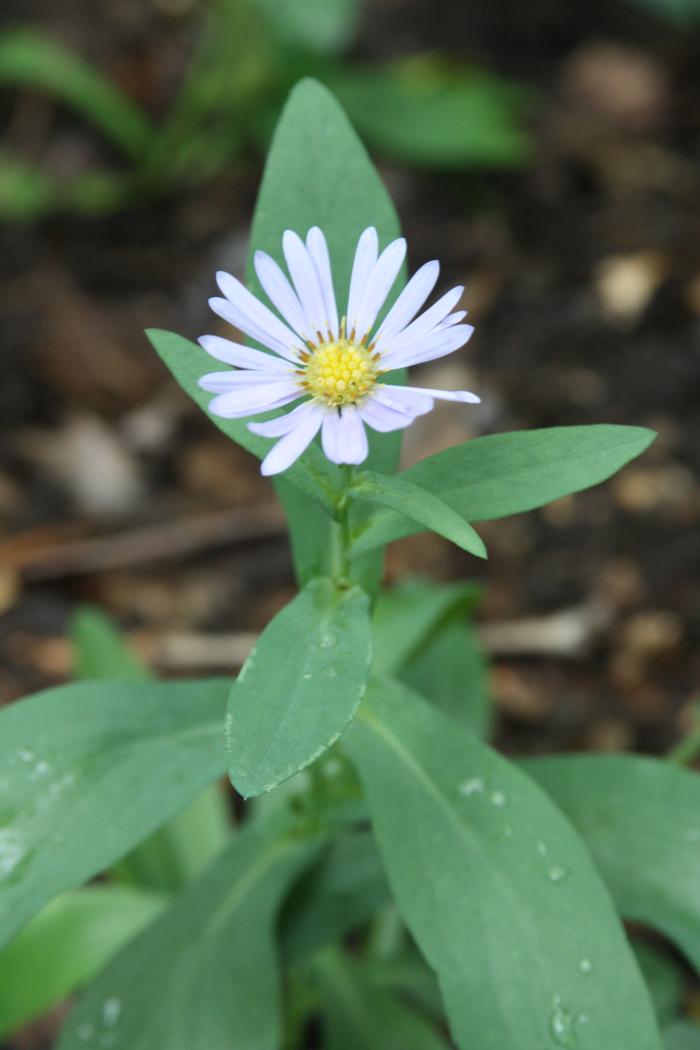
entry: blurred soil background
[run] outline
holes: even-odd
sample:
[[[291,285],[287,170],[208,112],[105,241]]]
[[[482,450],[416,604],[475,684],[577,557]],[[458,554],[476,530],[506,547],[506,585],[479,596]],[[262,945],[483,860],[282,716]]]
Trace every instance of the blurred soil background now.
[[[466,350],[415,375],[429,386],[467,386],[483,395],[480,408],[443,405],[406,433],[405,463],[473,436],[521,428],[605,422],[650,426],[660,434],[650,451],[610,482],[530,514],[481,526],[491,557],[484,565],[434,537],[418,536],[393,545],[387,563],[391,582],[413,574],[484,581],[478,628],[493,660],[492,691],[499,710],[499,742],[511,753],[585,748],[664,752],[687,727],[700,678],[700,491],[700,24],[663,4],[599,0],[579,5],[541,0],[478,4],[416,0],[371,0],[332,42],[276,41],[260,68],[248,70],[239,105],[218,122],[193,106],[189,141],[161,145],[160,163],[123,186],[130,164],[112,133],[59,94],[0,65],[0,215],[0,428],[0,692],[5,703],[70,675],[69,621],[80,603],[96,603],[110,613],[160,674],[234,672],[256,633],[295,590],[281,514],[253,459],[224,438],[175,386],[142,334],[146,325],[176,330],[192,338],[216,328],[206,304],[218,266],[241,274],[266,139],[286,88],[301,71],[318,72],[354,110],[404,224],[412,268],[435,256],[444,264],[438,291],[460,281],[477,332]],[[156,124],[162,122],[199,49],[200,75],[208,71],[200,40],[215,16],[196,0],[103,0],[99,3],[4,0],[7,29],[31,27],[90,63]],[[455,84],[476,68],[508,111],[501,139],[485,149],[464,111],[411,128],[410,107],[374,112],[372,70],[387,70],[420,98],[440,76]],[[241,70],[234,50],[215,56],[227,84]],[[220,157],[207,155],[208,132],[217,144],[230,133]]]

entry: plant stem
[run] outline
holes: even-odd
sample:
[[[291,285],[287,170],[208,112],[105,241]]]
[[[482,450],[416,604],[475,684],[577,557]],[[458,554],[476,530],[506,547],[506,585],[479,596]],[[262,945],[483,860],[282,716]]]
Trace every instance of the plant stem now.
[[[697,757],[700,756],[700,707],[697,707],[695,713],[695,724],[686,737],[678,744],[668,752],[667,757],[668,760],[677,764],[685,766],[692,764]]]
[[[350,524],[351,488],[354,476],[354,468],[344,464],[341,468],[346,482],[346,486],[336,506],[336,517],[332,534],[331,572],[338,585],[346,588],[349,584],[351,573],[352,542]]]

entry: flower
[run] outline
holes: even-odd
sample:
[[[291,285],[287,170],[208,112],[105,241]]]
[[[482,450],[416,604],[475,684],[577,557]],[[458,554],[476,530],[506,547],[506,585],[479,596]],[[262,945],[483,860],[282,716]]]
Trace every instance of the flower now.
[[[209,355],[235,368],[202,376],[199,386],[218,395],[209,403],[209,412],[227,418],[242,418],[278,409],[304,398],[289,412],[268,421],[249,423],[249,430],[260,436],[279,439],[264,459],[260,471],[268,476],[290,468],[321,430],[322,449],[329,460],[339,464],[361,464],[369,454],[365,426],[382,433],[403,428],[432,409],[435,399],[474,403],[481,401],[474,393],[400,386],[382,381],[387,372],[439,358],[464,346],[474,328],[462,323],[466,311],[452,312],[464,288],[454,287],[422,314],[418,314],[438,281],[439,262],[429,261],[414,274],[375,331],[377,317],[398,275],[406,253],[405,239],[394,240],[379,254],[377,231],[371,226],[360,235],[355,253],[345,316],[339,319],[326,240],[319,227],[311,228],[305,242],[294,231],[285,231],[282,246],[291,281],[271,256],[256,250],[253,264],[262,287],[280,318],[230,274],[219,271],[216,281],[223,296],[208,300],[213,312],[271,351],[265,353],[210,334],[198,340]]]

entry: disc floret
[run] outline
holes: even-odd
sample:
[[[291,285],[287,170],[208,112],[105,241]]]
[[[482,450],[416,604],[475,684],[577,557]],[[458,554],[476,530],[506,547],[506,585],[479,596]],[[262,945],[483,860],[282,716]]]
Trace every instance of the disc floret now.
[[[380,374],[378,366],[379,355],[373,353],[361,342],[356,342],[346,337],[342,326],[338,339],[310,346],[309,350],[302,355],[302,360],[305,365],[301,383],[302,387],[317,400],[330,407],[341,408],[346,405],[355,405],[362,402],[374,387]]]

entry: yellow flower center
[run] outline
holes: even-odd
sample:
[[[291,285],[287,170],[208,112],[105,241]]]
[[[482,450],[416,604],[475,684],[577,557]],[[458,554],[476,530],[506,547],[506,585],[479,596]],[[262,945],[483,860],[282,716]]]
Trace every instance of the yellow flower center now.
[[[340,339],[310,347],[310,352],[301,355],[305,366],[301,385],[314,397],[329,406],[339,407],[360,402],[373,388],[380,373],[378,368],[379,354],[373,354],[365,346],[347,339],[341,335]]]

